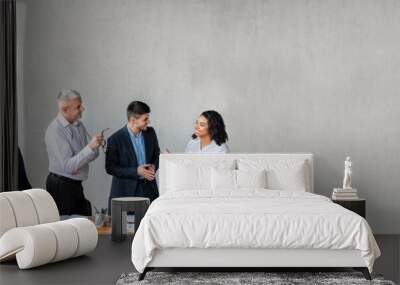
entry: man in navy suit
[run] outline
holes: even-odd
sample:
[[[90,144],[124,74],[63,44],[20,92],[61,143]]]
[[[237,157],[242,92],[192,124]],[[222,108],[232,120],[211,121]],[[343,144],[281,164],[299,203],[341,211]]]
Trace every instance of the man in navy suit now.
[[[156,134],[154,129],[147,126],[150,122],[150,109],[148,105],[139,101],[134,101],[129,104],[127,108],[127,113],[128,123],[110,137],[107,142],[106,161],[106,169],[107,173],[113,176],[109,201],[109,212],[110,210],[110,202],[112,198],[119,197],[147,197],[152,201],[159,196],[158,189],[155,178],[155,173],[159,166],[159,157],[160,151]]]

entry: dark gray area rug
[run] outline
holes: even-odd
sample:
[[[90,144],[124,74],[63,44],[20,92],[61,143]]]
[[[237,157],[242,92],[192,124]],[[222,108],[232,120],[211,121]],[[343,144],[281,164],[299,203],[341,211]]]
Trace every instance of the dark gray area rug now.
[[[156,284],[160,285],[165,284],[211,284],[215,285],[220,284],[224,285],[239,284],[269,284],[273,285],[282,284],[286,285],[299,284],[327,284],[332,285],[363,284],[396,285],[392,281],[386,280],[380,275],[372,275],[373,281],[366,280],[361,273],[357,272],[148,272],[144,280],[138,281],[139,273],[132,273],[122,274],[116,285],[151,284]]]

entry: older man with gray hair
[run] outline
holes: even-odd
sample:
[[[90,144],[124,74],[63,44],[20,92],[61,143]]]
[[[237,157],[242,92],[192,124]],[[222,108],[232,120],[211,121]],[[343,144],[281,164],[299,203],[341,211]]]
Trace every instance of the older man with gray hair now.
[[[91,138],[80,119],[85,109],[82,103],[81,95],[75,90],[61,90],[58,96],[58,103],[59,113],[46,130],[45,138],[45,142],[49,160],[49,174],[47,178],[46,185],[47,191],[51,194],[55,201],[61,215],[71,215],[76,214],[81,215],[90,216],[92,211],[90,202],[85,197],[83,192],[82,181],[88,179],[89,163],[97,158],[99,154],[98,150],[104,139],[102,134],[98,134]]]

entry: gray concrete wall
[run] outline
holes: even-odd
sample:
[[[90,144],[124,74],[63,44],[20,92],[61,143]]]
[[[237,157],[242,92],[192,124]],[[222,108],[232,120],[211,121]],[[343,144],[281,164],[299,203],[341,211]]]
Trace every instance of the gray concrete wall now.
[[[373,230],[378,233],[400,233],[400,188],[399,184],[400,164],[400,1],[351,0],[347,1],[226,1],[198,1],[176,0],[166,1],[46,0],[18,1],[25,10],[17,24],[24,25],[23,48],[23,82],[19,86],[23,100],[23,140],[29,176],[36,187],[44,187],[48,164],[43,138],[46,127],[56,115],[55,96],[60,88],[75,88],[82,93],[87,108],[83,120],[91,134],[108,126],[114,131],[125,123],[125,107],[133,99],[145,100],[152,107],[152,123],[158,134],[161,147],[182,152],[192,132],[194,120],[201,111],[212,108],[220,111],[225,118],[230,138],[229,144],[233,152],[311,152],[315,154],[315,187],[317,194],[330,195],[333,187],[341,186],[344,156],[350,155],[354,162],[354,186],[359,189],[360,196],[367,198],[367,216]],[[89,179],[85,184],[86,194],[95,206],[105,206],[111,180],[104,170],[104,154],[92,165]]]

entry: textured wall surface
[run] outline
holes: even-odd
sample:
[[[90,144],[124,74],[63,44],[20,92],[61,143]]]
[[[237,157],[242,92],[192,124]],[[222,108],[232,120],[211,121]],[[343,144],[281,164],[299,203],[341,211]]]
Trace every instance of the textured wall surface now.
[[[345,155],[351,155],[354,167],[354,187],[358,187],[360,196],[367,198],[367,218],[376,233],[400,233],[400,146],[400,1],[351,0],[347,1],[226,1],[186,1],[60,0],[56,1],[44,0],[27,1],[19,0],[18,4],[19,46],[19,92],[21,105],[20,135],[29,176],[34,186],[44,188],[48,164],[44,143],[44,131],[57,112],[55,98],[60,88],[73,88],[81,91],[86,109],[83,120],[91,134],[109,126],[113,132],[125,124],[125,107],[131,100],[141,99],[152,107],[152,124],[156,129],[161,147],[182,152],[192,132],[195,119],[204,109],[216,109],[225,117],[230,139],[229,144],[233,152],[311,152],[315,154],[315,189],[317,193],[329,196],[333,187],[341,186]],[[104,154],[100,158],[92,164],[89,180],[85,184],[86,194],[95,206],[106,206],[111,179],[104,170]]]

